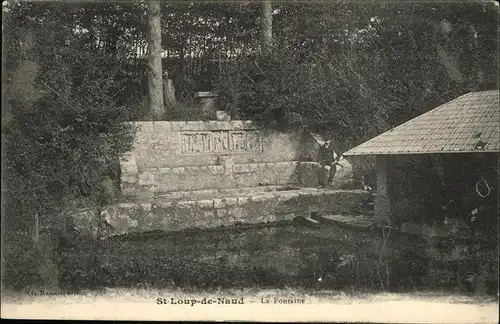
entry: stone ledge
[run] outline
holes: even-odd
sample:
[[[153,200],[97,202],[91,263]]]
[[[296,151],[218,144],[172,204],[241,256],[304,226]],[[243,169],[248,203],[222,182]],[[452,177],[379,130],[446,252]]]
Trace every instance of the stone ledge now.
[[[210,200],[206,199],[207,200],[199,200],[198,202],[198,206],[202,208],[214,208],[214,200]]]
[[[264,201],[272,199],[276,198],[275,197],[275,195],[271,194],[256,194],[258,195],[251,196],[251,201],[256,201],[256,202],[260,201]]]
[[[213,199],[214,204],[214,208],[225,208],[231,206],[236,206],[237,204],[237,197],[226,197],[222,198],[217,198]]]
[[[221,130],[253,130],[260,129],[251,120],[234,120],[232,121],[144,121],[132,122],[133,126],[139,127],[138,133],[153,132],[159,130],[166,132],[174,131],[198,131]]]

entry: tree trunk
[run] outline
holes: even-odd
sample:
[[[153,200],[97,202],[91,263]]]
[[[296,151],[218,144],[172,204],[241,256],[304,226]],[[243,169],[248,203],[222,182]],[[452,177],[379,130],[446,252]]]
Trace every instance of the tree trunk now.
[[[34,248],[38,248],[39,244],[39,234],[40,230],[39,221],[39,214],[37,213],[35,213],[34,217],[34,221],[33,238],[33,242]]]
[[[154,120],[158,120],[164,118],[164,109],[163,92],[162,71],[161,46],[161,22],[160,1],[150,1],[147,6],[148,32],[148,48],[149,52],[148,59],[149,110],[151,116]]]
[[[268,50],[272,44],[272,6],[271,1],[267,0],[261,0],[261,32],[262,42],[264,50]]]

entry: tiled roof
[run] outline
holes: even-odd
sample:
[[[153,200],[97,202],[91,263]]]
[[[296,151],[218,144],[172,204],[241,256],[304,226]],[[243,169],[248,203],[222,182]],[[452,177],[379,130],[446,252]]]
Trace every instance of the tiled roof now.
[[[499,152],[499,135],[500,123],[499,90],[472,92],[461,96],[411,120],[388,131],[344,153],[345,156],[359,155],[440,153],[479,152]]]

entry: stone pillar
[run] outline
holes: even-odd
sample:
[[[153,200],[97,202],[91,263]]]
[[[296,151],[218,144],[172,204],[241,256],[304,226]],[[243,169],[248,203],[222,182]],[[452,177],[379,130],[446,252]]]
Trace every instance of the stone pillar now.
[[[197,101],[197,103],[200,108],[202,117],[211,119],[215,119],[215,115],[217,110],[217,106],[216,101],[218,97],[218,94],[214,92],[196,92],[194,95]]]
[[[374,203],[374,211],[377,218],[383,219],[389,223],[391,218],[391,210],[390,195],[388,186],[389,178],[389,157],[384,155],[376,155],[377,175],[377,190]]]
[[[179,106],[178,106],[176,98],[175,87],[172,79],[168,78],[168,74],[167,76],[165,72],[163,79],[163,92],[165,111],[166,114],[169,119],[172,119],[172,117],[177,117],[180,115],[178,110]]]

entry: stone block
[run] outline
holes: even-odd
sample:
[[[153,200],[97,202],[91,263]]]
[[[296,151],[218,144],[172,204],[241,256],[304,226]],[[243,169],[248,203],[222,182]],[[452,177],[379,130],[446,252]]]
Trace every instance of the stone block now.
[[[232,222],[230,217],[228,216],[223,216],[225,217],[218,218],[218,222],[220,222],[220,225],[227,226],[233,225],[235,223],[233,222]]]
[[[152,204],[148,203],[141,203],[140,206],[142,209],[143,210],[147,212],[150,212],[152,208]]]
[[[171,128],[172,132],[177,132],[183,130],[184,126],[185,123],[183,122],[171,122]]]
[[[220,198],[216,198],[212,200],[214,201],[213,202],[214,208],[218,209],[226,207],[224,206],[226,205],[224,200]]]
[[[216,212],[216,216],[219,217],[226,217],[228,213],[228,210],[224,208],[220,208],[222,209],[217,209]]]
[[[249,169],[249,172],[253,173],[258,172],[259,168],[258,164],[253,163],[248,165]]]
[[[119,203],[117,206],[118,209],[127,210],[134,209],[132,208],[137,208],[137,204],[133,203]]]
[[[204,212],[203,210],[202,219],[208,220],[211,220],[215,218],[215,214],[214,210],[205,210]]]
[[[154,204],[155,208],[171,208],[174,204],[173,202],[169,201],[155,201]]]
[[[214,208],[214,201],[212,200],[208,200],[208,199],[206,200],[199,200],[198,202],[198,206],[201,208]]]
[[[163,194],[160,197],[171,199],[180,199],[185,197],[184,193],[182,192],[167,192],[169,193]]]
[[[223,218],[219,217],[216,217],[211,224],[211,227],[219,227],[223,225]]]
[[[122,167],[122,169],[135,171],[136,173],[137,169],[135,158],[135,154],[134,154],[130,152],[121,158],[120,159],[120,164]]]
[[[240,121],[236,120],[238,121],[232,121],[231,123],[232,129],[234,129],[239,130],[244,129],[244,125],[243,121],[239,120]]]
[[[250,198],[251,197],[245,196],[239,196],[241,197],[237,197],[237,205],[239,206],[243,206],[247,204]]]
[[[195,227],[202,228],[207,228],[214,227],[214,218],[210,218],[208,217],[204,219],[195,219],[194,224]]]
[[[122,183],[121,186],[121,190],[123,195],[127,197],[132,197],[136,195],[140,190],[134,185],[127,185],[129,184]]]
[[[137,228],[139,223],[138,220],[134,219],[130,219],[128,225],[129,229],[133,230],[132,231],[136,228]]]
[[[172,168],[168,168],[170,167],[166,168],[158,168],[158,172],[159,176],[161,176],[168,175],[173,173]]]
[[[216,175],[218,174],[218,170],[217,166],[211,165],[209,166],[208,167],[209,171],[211,175]]]
[[[183,197],[190,197],[194,198],[199,197],[205,197],[203,198],[209,197],[213,197],[217,195],[217,189],[203,189],[201,190],[192,191],[188,191],[184,192],[187,194]]]
[[[172,126],[171,122],[165,121],[156,121],[158,122],[153,122],[153,129],[155,133],[160,134],[164,134],[168,133],[172,131]]]
[[[196,201],[178,201],[176,205],[176,206],[180,208],[187,209],[194,207],[196,205]]]
[[[214,201],[214,208],[225,208],[229,206],[236,206],[237,204],[237,198],[235,197],[225,197],[223,198],[216,198],[212,201]]]
[[[233,129],[232,125],[235,121],[232,122],[228,121],[216,121],[218,131],[219,130],[231,130]]]
[[[187,121],[183,129],[185,131],[192,131],[205,130],[205,125],[203,121]]]
[[[205,121],[204,124],[204,130],[218,130],[218,126],[217,121]]]
[[[186,168],[184,167],[173,167],[175,168],[170,169],[173,174],[177,175],[181,175],[185,173],[186,173]],[[189,167],[188,169],[190,169]]]
[[[142,121],[138,121],[140,122],[135,122],[135,126],[138,127],[138,132],[142,133],[145,132],[150,132],[152,131],[153,123],[155,122]]]
[[[124,183],[130,184],[134,184],[138,182],[138,174],[123,174],[122,172],[121,177],[121,182]]]
[[[271,200],[275,198],[274,195],[265,193],[267,194],[261,194],[253,195],[251,198],[252,201],[257,202]]]
[[[238,206],[237,205],[238,200],[237,197],[227,197],[225,198],[224,198],[226,206],[230,207],[234,206]]]
[[[240,221],[238,222],[248,223],[249,221],[247,218],[248,215],[247,210],[247,209],[239,207],[235,208],[231,208],[227,210],[228,214],[231,218],[235,220],[235,222]]]
[[[141,185],[146,186],[153,185],[154,181],[154,175],[152,172],[148,171],[144,171],[140,173],[139,174],[138,184]]]
[[[272,222],[276,222],[278,220],[278,216],[275,215],[277,214],[272,213],[271,214],[267,214],[265,218],[265,221]]]
[[[287,201],[291,200],[296,199],[300,196],[299,195],[298,193],[290,192],[282,192],[277,195],[279,203],[280,202]]]

